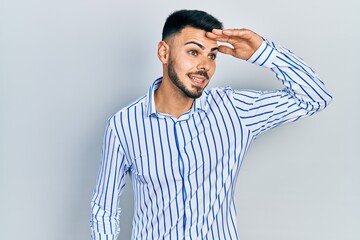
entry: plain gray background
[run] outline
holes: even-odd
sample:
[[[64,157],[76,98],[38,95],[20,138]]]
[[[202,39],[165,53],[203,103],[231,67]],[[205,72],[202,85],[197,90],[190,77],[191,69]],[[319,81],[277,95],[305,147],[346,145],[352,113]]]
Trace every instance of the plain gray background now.
[[[239,236],[243,240],[262,240],[266,239],[353,240],[360,239],[360,164],[358,136],[360,132],[359,111],[359,41],[360,6],[357,0],[317,1],[312,0],[204,1],[185,0],[176,2],[169,1],[69,0],[58,1],[40,0],[1,0],[0,5],[0,177],[0,240],[34,239],[39,240],[89,239],[90,202],[99,166],[102,140],[107,118],[132,101],[145,94],[153,80],[162,74],[161,65],[157,59],[156,50],[164,20],[171,11],[184,8],[205,10],[222,20],[227,28],[246,27],[290,49],[302,57],[316,70],[334,96],[334,100],[328,109],[313,117],[269,131],[254,142],[242,166],[236,192]],[[217,71],[210,85],[269,90],[281,87],[271,73],[265,69],[225,56],[219,56]],[[132,188],[129,180],[122,200],[121,239],[130,239],[133,205]]]

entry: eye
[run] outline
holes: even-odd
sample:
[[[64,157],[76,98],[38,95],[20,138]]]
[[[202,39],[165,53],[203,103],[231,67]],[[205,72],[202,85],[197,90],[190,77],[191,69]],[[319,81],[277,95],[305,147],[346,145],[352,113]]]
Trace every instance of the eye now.
[[[191,55],[196,56],[198,55],[198,52],[195,50],[191,50],[187,52]]]
[[[209,58],[212,60],[215,60],[217,56],[215,55],[217,54],[209,54],[208,57]]]

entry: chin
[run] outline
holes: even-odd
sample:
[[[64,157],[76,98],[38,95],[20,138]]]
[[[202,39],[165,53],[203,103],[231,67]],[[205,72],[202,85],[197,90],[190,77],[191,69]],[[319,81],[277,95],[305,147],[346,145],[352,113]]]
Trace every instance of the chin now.
[[[182,89],[183,92],[187,97],[195,99],[200,97],[202,95],[204,88],[200,87],[202,88],[196,86],[192,86],[192,91],[191,91],[188,89]]]

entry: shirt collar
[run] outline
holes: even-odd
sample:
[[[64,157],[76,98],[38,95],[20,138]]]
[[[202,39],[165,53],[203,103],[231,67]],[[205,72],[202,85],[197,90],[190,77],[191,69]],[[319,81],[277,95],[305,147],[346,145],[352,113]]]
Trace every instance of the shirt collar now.
[[[149,89],[148,93],[146,99],[147,97],[146,103],[147,101],[147,113],[146,111],[147,116],[156,115],[158,114],[156,110],[154,95],[155,91],[159,88],[162,82],[162,76],[154,81]],[[201,110],[205,111],[205,109],[206,95],[205,90],[202,95],[199,98],[195,99],[193,106],[189,111],[189,113],[191,113]]]

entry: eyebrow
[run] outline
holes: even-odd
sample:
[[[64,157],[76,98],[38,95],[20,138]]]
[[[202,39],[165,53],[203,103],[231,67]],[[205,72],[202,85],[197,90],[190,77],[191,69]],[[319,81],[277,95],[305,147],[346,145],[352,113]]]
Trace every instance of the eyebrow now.
[[[193,44],[197,45],[199,47],[203,50],[206,48],[201,44],[197,42],[193,41],[191,41],[186,43],[183,45]],[[210,51],[210,52],[215,51],[219,50],[218,49],[218,47],[213,47],[215,48],[211,48]]]

